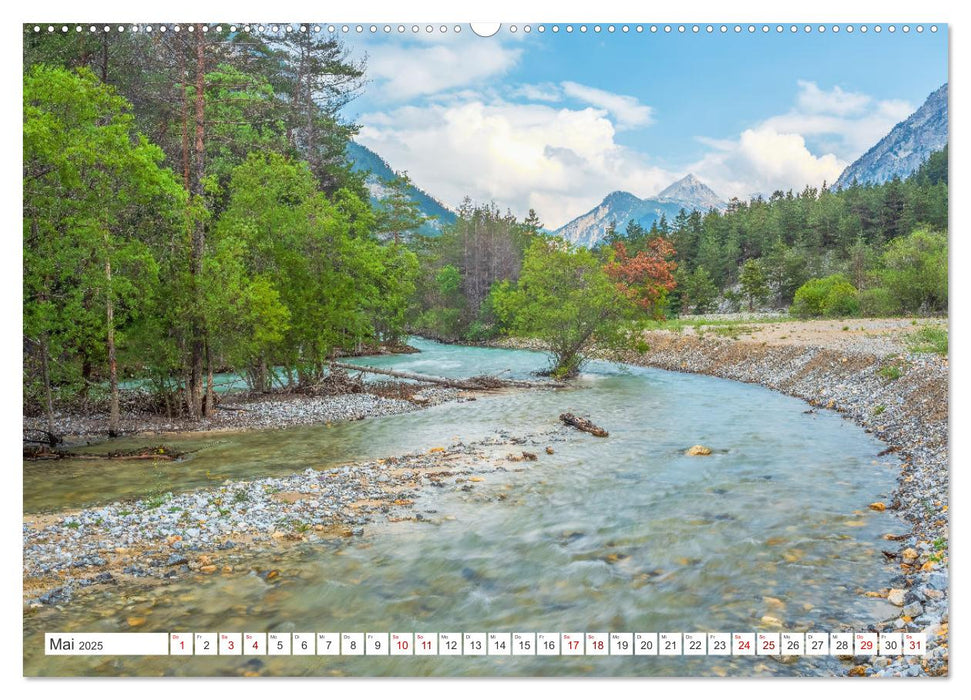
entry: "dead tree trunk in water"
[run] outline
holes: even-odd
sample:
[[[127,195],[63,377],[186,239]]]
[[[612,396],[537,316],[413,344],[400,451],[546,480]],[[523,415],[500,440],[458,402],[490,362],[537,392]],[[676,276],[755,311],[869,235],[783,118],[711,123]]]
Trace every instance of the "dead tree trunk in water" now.
[[[575,428],[584,432],[588,432],[596,437],[608,437],[609,433],[605,430],[586,419],[575,415],[571,413],[565,413],[560,415],[560,420],[565,424]]]
[[[564,385],[553,382],[534,382],[514,380],[502,380],[492,376],[473,377],[465,379],[453,379],[404,371],[392,370],[338,362],[332,362],[330,366],[350,371],[356,371],[383,375],[425,383],[437,384],[460,389],[473,390],[492,389],[506,387],[537,388],[550,388],[561,387]]]

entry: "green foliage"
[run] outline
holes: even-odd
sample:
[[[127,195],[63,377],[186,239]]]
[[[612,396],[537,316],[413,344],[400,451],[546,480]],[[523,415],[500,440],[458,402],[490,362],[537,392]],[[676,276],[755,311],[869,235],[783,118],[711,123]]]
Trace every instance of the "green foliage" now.
[[[842,275],[838,274],[824,278],[810,280],[797,290],[791,312],[794,316],[803,317],[818,317],[822,316],[835,317],[851,316],[859,312],[858,290]]]
[[[867,317],[887,317],[895,315],[899,312],[899,305],[889,290],[883,287],[874,287],[869,289],[865,289],[859,292],[858,298],[860,307],[860,315]]]
[[[405,301],[412,293],[417,264],[413,253],[393,242],[383,247],[374,234],[374,219],[367,205],[347,190],[338,191],[332,201],[316,189],[316,182],[308,166],[276,154],[252,154],[233,171],[226,210],[214,230],[217,251],[224,245],[242,260],[235,273],[237,282],[231,296],[238,298],[238,320],[227,328],[241,331],[224,338],[221,347],[234,346],[237,362],[244,362],[255,387],[268,388],[265,366],[275,364],[297,368],[299,377],[312,382],[322,376],[327,359],[338,349],[351,349],[376,335],[395,342],[403,329]],[[231,301],[224,288],[218,306],[225,307]],[[214,323],[209,332],[224,336],[226,329]]]
[[[699,266],[689,273],[686,268],[678,268],[675,272],[676,287],[675,293],[682,314],[703,314],[709,312],[713,307],[718,295],[718,289],[707,270],[703,266]]]
[[[934,353],[947,356],[948,352],[948,330],[946,326],[933,326],[927,325],[922,327],[917,331],[909,335],[907,339],[907,345],[912,352],[927,353]]]
[[[421,213],[418,202],[412,199],[409,193],[412,189],[412,184],[406,173],[401,173],[390,179],[383,182],[385,194],[380,198],[376,212],[376,228],[378,235],[392,238],[395,243],[407,238],[424,225],[427,219]]]
[[[792,304],[797,289],[811,279],[843,272],[857,289],[888,285],[878,280],[885,245],[918,229],[946,230],[948,222],[947,148],[931,156],[913,177],[877,185],[855,185],[841,190],[807,187],[799,193],[777,191],[766,199],[759,197],[747,202],[732,200],[725,211],[683,212],[670,223],[670,236],[677,253],[680,286],[686,284],[685,273],[703,266],[726,300],[730,288],[743,277],[747,260],[759,260],[775,306],[784,307]],[[749,306],[759,303],[763,289],[757,283],[755,298],[742,291]],[[626,232],[632,242],[644,238],[643,228],[635,227]],[[923,299],[931,310],[941,310],[938,296]],[[625,240],[617,231],[615,238]]]
[[[762,264],[759,260],[753,259],[746,261],[742,268],[739,280],[743,294],[748,300],[749,311],[754,310],[755,303],[764,301],[768,296],[770,291]]]
[[[421,273],[417,282],[411,326],[415,331],[445,340],[480,340],[493,337],[502,325],[493,310],[491,296],[494,285],[503,281],[515,282],[520,272],[525,248],[543,226],[533,211],[522,223],[509,213],[503,214],[493,205],[474,205],[467,199],[461,207],[455,223],[445,227],[441,236],[436,238],[413,238],[410,245],[418,256]]]
[[[882,365],[878,370],[878,374],[889,381],[893,381],[899,379],[903,374],[902,368],[893,362]]]
[[[135,132],[129,104],[87,71],[34,66],[24,77],[23,109],[24,181],[23,192],[24,336],[31,353],[25,358],[25,394],[29,402],[45,390],[85,393],[98,367],[105,363],[107,337],[117,329],[115,343],[124,346],[126,330],[141,322],[145,309],[141,301],[158,293],[159,265],[152,249],[168,236],[177,236],[185,213],[185,193],[169,172],[159,166],[163,153]]]
[[[552,358],[551,375],[559,377],[576,376],[595,340],[600,347],[618,346],[627,342],[628,336],[621,329],[621,322],[632,317],[636,307],[609,279],[597,257],[589,250],[573,248],[556,239],[536,239],[527,250],[518,284],[497,287],[493,292],[493,308],[505,326],[514,333],[541,339],[549,345]]]
[[[917,313],[946,311],[948,300],[948,247],[946,234],[922,227],[909,235],[890,242],[883,256],[883,269],[880,274],[883,284],[887,288],[901,311]]]
[[[24,386],[27,411],[52,410],[54,403],[81,395],[100,399],[109,369],[109,347],[116,350],[118,375],[147,379],[170,413],[184,407],[192,362],[204,349],[208,372],[220,367],[243,373],[254,387],[265,389],[272,383],[272,368],[283,366],[286,382],[314,381],[331,355],[375,342],[399,343],[418,272],[416,253],[391,240],[414,227],[414,205],[402,195],[407,180],[389,183],[389,197],[373,212],[362,180],[346,163],[347,141],[355,128],[341,121],[338,113],[360,83],[364,66],[350,61],[338,41],[294,34],[271,45],[258,36],[239,34],[224,42],[212,42],[196,35],[30,38],[25,48],[24,101]],[[196,78],[205,83],[202,159],[195,147]],[[85,68],[71,70],[44,65],[44,60],[96,67],[101,79]],[[203,51],[205,76],[197,76],[196,49]],[[160,145],[151,145],[135,127],[149,129]],[[179,178],[161,166],[163,161],[178,166]],[[187,197],[184,183],[200,196]]]

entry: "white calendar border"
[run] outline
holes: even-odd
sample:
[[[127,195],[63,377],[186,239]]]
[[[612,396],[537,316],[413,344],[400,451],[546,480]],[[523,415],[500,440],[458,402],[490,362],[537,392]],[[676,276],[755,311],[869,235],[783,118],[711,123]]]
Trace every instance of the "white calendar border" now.
[[[527,4],[519,0],[495,0],[476,12],[472,6],[437,0],[411,3],[407,13],[390,0],[374,0],[367,4],[351,4],[327,9],[327,16],[337,21],[379,21],[426,17],[442,21],[568,19],[572,21],[724,21],[902,21],[959,21],[954,3],[929,0],[919,3],[887,0],[864,11],[844,0],[821,0],[808,4],[737,0],[729,5],[711,0],[651,6],[631,4],[622,0],[604,0],[589,5],[541,0]],[[65,700],[75,687],[103,698],[169,699],[173,689],[184,695],[204,697],[226,683],[236,700],[265,699],[267,683],[249,684],[216,679],[183,679],[175,685],[150,679],[60,679],[53,683],[22,677],[23,638],[20,632],[0,662],[13,693],[39,700],[50,698]],[[199,17],[198,1],[174,0],[148,8],[120,2],[75,3],[64,0],[48,0],[43,7],[23,2],[5,11],[5,27],[42,18],[54,21],[87,21],[95,17],[131,17],[137,21],[205,20],[226,15],[260,17],[267,13],[266,4],[248,0],[207,2],[204,17]],[[494,699],[497,691],[508,697],[534,695],[538,682],[565,693],[575,690],[575,679],[503,680],[501,685],[457,679],[416,680],[393,684],[395,698],[460,698],[464,700]],[[862,682],[817,684],[738,679],[726,688],[738,698],[774,697],[783,691],[788,700],[817,699],[822,691],[830,699],[886,696],[887,684]],[[21,560],[22,472],[16,468],[12,478],[21,487],[5,489],[4,561]],[[951,275],[953,347],[968,348],[965,311],[971,308],[971,297],[962,275]],[[10,228],[19,225],[12,219],[19,216],[20,168],[12,157],[3,171],[3,191]],[[588,680],[580,689],[586,693],[610,692],[612,698],[643,698],[645,686],[632,679],[627,682]],[[4,577],[6,629],[22,628],[21,584],[11,576]],[[21,76],[8,68],[19,62],[20,46],[13,40],[2,45],[6,95],[19,95]],[[11,287],[18,286],[20,252],[13,250],[15,235],[3,240],[9,250],[0,251],[0,276]],[[951,49],[953,75],[970,73],[968,27],[965,23]],[[709,691],[718,686],[701,679],[652,680],[650,689],[683,693],[691,686]],[[273,14],[300,20],[323,12],[321,5],[301,2],[273,8]],[[952,170],[958,177],[969,156],[969,139],[963,137],[952,144]],[[964,203],[951,198],[951,231],[964,230],[970,222]],[[10,428],[18,423],[15,401],[0,403],[1,423],[14,439]],[[955,113],[970,113],[965,89],[958,80],[951,88]],[[968,415],[968,398],[952,392],[952,426]],[[952,550],[969,541],[966,517],[954,522]],[[319,691],[319,679],[286,679],[286,690]],[[355,679],[353,691],[374,690],[385,693],[390,686],[383,680]],[[952,580],[965,581],[967,556],[953,556],[950,565]],[[950,436],[954,453],[967,456],[970,437],[953,430]],[[968,476],[955,469],[949,475],[952,493],[967,493]],[[968,263],[968,242],[952,235],[952,258]],[[961,629],[968,627],[967,605],[958,605],[951,613],[951,626]],[[6,103],[6,134],[21,120],[15,98]],[[13,345],[0,347],[9,368],[21,361]],[[2,381],[8,382],[6,395],[17,395],[16,372],[8,372]],[[952,367],[952,387],[967,373],[957,362]],[[933,693],[953,689],[954,685],[934,684]]]

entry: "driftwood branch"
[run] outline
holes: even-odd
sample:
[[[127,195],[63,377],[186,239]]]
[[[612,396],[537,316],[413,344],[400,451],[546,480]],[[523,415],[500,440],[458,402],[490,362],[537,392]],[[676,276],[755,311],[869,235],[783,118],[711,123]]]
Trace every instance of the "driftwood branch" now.
[[[555,388],[565,386],[555,382],[532,382],[528,381],[500,379],[493,376],[480,376],[463,379],[454,379],[398,370],[390,370],[381,368],[337,362],[332,362],[331,366],[345,370],[363,372],[383,375],[425,383],[436,384],[454,388],[469,390],[478,390],[508,387],[533,388]]]
[[[31,443],[53,447],[61,442],[61,437],[47,430],[36,428],[23,428],[23,443]]]
[[[589,433],[596,437],[608,437],[609,433],[605,430],[586,419],[575,415],[571,413],[563,413],[558,418],[565,424],[587,433]]]

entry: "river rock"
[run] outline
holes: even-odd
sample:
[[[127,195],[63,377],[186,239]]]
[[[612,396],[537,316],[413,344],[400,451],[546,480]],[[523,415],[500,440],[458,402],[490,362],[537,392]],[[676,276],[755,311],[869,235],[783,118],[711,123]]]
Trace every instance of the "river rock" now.
[[[903,563],[908,564],[914,564],[918,560],[919,554],[915,549],[911,548],[907,548],[902,552],[901,556]]]
[[[707,456],[712,454],[712,450],[705,446],[699,444],[691,447],[685,452],[686,455],[691,456]]]
[[[895,606],[900,607],[904,605],[905,597],[905,591],[902,589],[891,589],[887,597],[888,602]]]
[[[909,604],[903,608],[903,614],[913,618],[919,617],[923,612],[923,607],[920,603],[915,601],[915,602]]]

